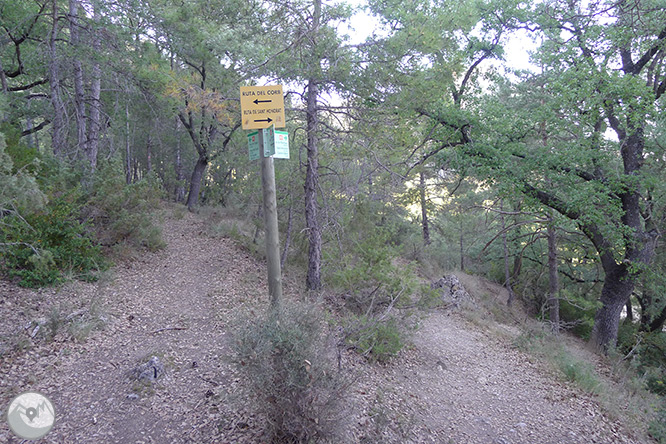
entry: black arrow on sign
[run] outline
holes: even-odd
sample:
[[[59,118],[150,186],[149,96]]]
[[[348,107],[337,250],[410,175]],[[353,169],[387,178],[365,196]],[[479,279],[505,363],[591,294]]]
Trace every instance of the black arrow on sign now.
[[[254,120],[254,122],[267,122],[269,123],[273,121],[271,118],[266,118],[268,119]]]
[[[256,104],[263,103],[269,103],[273,101],[271,100],[260,100],[256,99],[252,102]]]

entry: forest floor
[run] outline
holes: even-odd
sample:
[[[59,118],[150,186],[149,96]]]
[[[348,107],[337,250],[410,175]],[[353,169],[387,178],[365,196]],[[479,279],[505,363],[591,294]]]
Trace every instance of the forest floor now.
[[[163,233],[167,248],[118,265],[104,279],[94,284],[77,282],[36,291],[19,288],[7,282],[0,282],[0,408],[3,417],[11,398],[31,389],[47,395],[56,408],[56,424],[42,442],[53,443],[254,443],[264,442],[262,419],[243,396],[243,380],[231,361],[231,325],[237,312],[248,309],[263,310],[267,304],[267,289],[263,264],[230,238],[210,238],[202,217],[182,212],[175,217],[172,210],[164,220]],[[644,443],[646,439],[607,416],[594,397],[556,379],[547,365],[516,349],[514,341],[522,332],[515,326],[498,324],[493,331],[479,326],[459,312],[435,309],[424,315],[408,346],[389,364],[371,364],[351,351],[345,352],[344,367],[356,375],[349,401],[352,405],[347,442],[382,442],[506,444],[589,443]],[[131,370],[151,356],[158,356],[165,366],[165,375],[152,385],[140,384],[129,377]],[[285,275],[285,298],[297,298],[300,279]],[[0,442],[19,443],[3,419],[0,423]],[[475,283],[492,292],[500,289],[476,279]],[[87,332],[86,327],[102,321],[105,328]],[[468,275],[460,279],[473,285]]]

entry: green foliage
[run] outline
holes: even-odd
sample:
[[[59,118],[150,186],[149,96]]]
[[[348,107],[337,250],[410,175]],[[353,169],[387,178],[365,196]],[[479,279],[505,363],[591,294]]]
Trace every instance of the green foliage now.
[[[589,339],[594,323],[594,317],[597,307],[597,301],[592,301],[586,298],[585,295],[579,295],[570,291],[562,290],[560,296],[560,321],[566,324],[572,325],[570,331],[576,335],[584,339]]]
[[[650,434],[658,443],[662,444],[666,444],[666,403],[656,412],[656,417],[649,425],[648,430]]]
[[[556,358],[557,366],[567,381],[572,382],[587,392],[592,393],[598,393],[600,389],[601,384],[594,368],[588,363],[578,359],[563,350]]]
[[[138,182],[127,185],[122,167],[119,161],[112,161],[100,169],[94,189],[85,209],[85,213],[95,227],[99,239],[102,245],[111,247],[120,244],[125,244],[135,248],[145,248],[151,251],[155,251],[164,248],[165,244],[161,236],[161,229],[155,225],[150,215],[159,205],[160,199],[163,194],[156,179],[152,177],[145,178]]]
[[[392,233],[387,228],[377,227],[355,243],[336,265],[332,278],[333,284],[343,289],[347,294],[347,305],[356,313],[373,313],[382,308],[392,305],[399,306],[410,301],[410,297],[421,289],[413,265],[400,263],[396,247],[391,244]]]
[[[259,316],[253,313],[239,317],[234,344],[236,354],[235,359],[238,369],[245,378],[257,402],[257,406],[267,416],[272,442],[307,443],[333,437],[341,433],[342,407],[345,393],[349,385],[339,370],[335,369],[327,347],[325,323],[320,307],[304,303],[297,304],[289,303],[276,314]]]
[[[70,273],[78,278],[86,280],[95,280],[97,272],[106,266],[99,246],[94,240],[86,224],[80,222],[77,218],[79,214],[79,207],[69,196],[65,195],[52,199],[44,211],[28,214],[23,218],[17,211],[4,218],[0,230],[0,239],[6,244],[4,265],[11,277],[17,277],[21,286],[36,287],[53,284],[63,280],[65,273]]]
[[[348,340],[359,352],[373,361],[384,363],[397,355],[404,346],[405,342],[403,329],[395,319],[391,318],[385,321],[379,321],[362,317],[357,321],[361,326],[355,334],[351,335]]]
[[[662,397],[666,397],[666,333],[660,332],[645,333],[640,331],[637,324],[625,323],[620,326],[618,334],[618,351],[624,355],[631,354],[636,370],[644,377],[646,388],[650,391]]]
[[[10,209],[24,211],[24,210],[35,211],[43,208],[46,201],[46,197],[39,188],[35,179],[31,174],[27,174],[23,169],[16,169],[11,156],[7,153],[4,135],[0,131],[0,209],[6,210]]]
[[[33,173],[39,168],[38,151],[36,147],[30,147],[20,141],[20,130],[13,126],[3,122],[0,126],[0,132],[5,134],[6,152],[10,157],[12,161],[12,173],[16,174],[20,170],[27,170],[27,172]]]

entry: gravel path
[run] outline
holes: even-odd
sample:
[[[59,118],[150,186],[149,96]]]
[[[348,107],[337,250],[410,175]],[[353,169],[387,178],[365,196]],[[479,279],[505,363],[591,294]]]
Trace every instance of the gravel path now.
[[[471,444],[578,444],[600,443],[611,444],[642,442],[625,434],[619,425],[607,419],[592,399],[553,379],[543,364],[529,362],[528,356],[510,347],[508,340],[488,336],[457,315],[438,311],[428,317],[413,338],[413,346],[388,367],[380,369],[372,375],[372,385],[381,385],[384,394],[380,403],[376,401],[376,391],[369,385],[364,392],[374,401],[367,403],[377,411],[382,411],[388,425],[370,438],[373,442],[379,435],[383,441],[400,442]]]
[[[140,260],[116,268],[109,282],[94,284],[73,283],[60,289],[32,292],[3,283],[0,287],[0,313],[6,321],[0,329],[2,336],[23,329],[27,321],[46,314],[52,304],[68,302],[74,311],[77,301],[99,301],[107,323],[105,330],[93,332],[84,343],[74,342],[66,335],[56,335],[52,341],[40,341],[27,352],[3,353],[0,357],[0,409],[5,409],[14,395],[31,389],[43,392],[55,403],[56,424],[43,443],[211,443],[262,442],[262,422],[239,395],[242,382],[230,363],[229,322],[241,307],[262,309],[268,300],[262,264],[230,240],[206,237],[204,222],[189,213],[180,219],[167,218],[164,229],[167,250],[142,256]],[[355,406],[349,442],[490,443],[496,444],[579,443],[639,443],[602,415],[594,401],[549,378],[543,369],[498,339],[489,337],[457,316],[435,310],[414,335],[413,345],[387,366],[369,365],[356,355],[346,355],[343,362],[360,377],[349,399]],[[132,381],[127,372],[154,355],[165,364],[165,375],[152,387]],[[19,443],[2,420],[0,424],[0,442]],[[296,290],[287,278],[285,288],[287,297]]]

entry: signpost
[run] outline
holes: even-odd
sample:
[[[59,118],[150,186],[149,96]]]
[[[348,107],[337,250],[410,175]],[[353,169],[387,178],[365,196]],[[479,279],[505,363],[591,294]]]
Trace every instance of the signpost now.
[[[273,125],[278,128],[282,128],[286,126],[284,107],[284,99],[282,85],[273,85],[271,86],[244,86],[240,87],[240,98],[242,125],[242,129],[261,129],[268,128]]]
[[[261,170],[264,212],[266,235],[266,253],[267,261],[269,294],[272,308],[277,309],[282,301],[282,285],[279,246],[279,240],[274,163],[273,158],[289,158],[288,135],[286,131],[276,131],[275,127],[285,127],[284,102],[282,90],[282,85],[240,87],[240,97],[243,129],[255,129],[259,130],[248,134],[248,151],[250,160],[255,160],[261,158]]]

